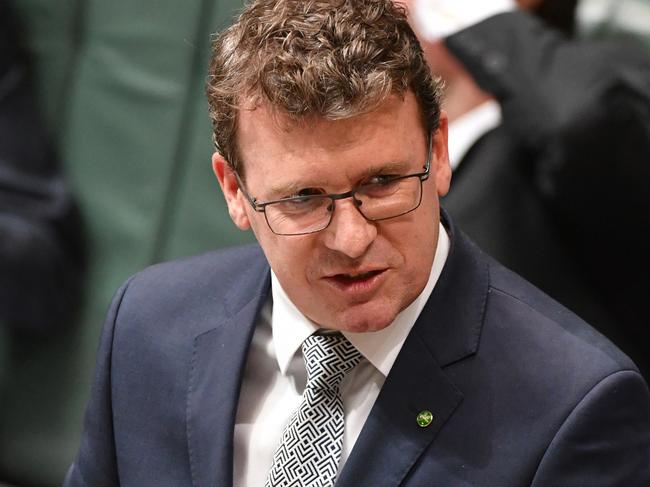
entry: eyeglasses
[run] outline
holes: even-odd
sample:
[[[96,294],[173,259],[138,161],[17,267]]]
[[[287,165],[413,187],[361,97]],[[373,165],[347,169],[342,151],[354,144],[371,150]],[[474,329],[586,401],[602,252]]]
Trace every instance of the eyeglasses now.
[[[310,194],[294,196],[266,202],[259,202],[247,192],[237,172],[235,173],[240,189],[255,211],[264,213],[267,224],[274,234],[288,236],[303,235],[321,231],[328,227],[334,214],[336,200],[351,198],[357,210],[367,221],[378,221],[398,217],[413,211],[419,207],[422,197],[422,182],[429,178],[432,155],[432,139],[430,135],[427,142],[428,153],[423,172],[399,176],[375,176],[376,182],[364,183],[347,192],[335,194],[318,193],[319,189],[310,189]]]

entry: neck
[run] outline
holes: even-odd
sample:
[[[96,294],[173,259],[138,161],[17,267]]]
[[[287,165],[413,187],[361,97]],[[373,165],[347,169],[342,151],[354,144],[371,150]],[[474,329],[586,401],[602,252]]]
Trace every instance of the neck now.
[[[444,107],[451,122],[493,97],[488,93],[480,88],[470,76],[457,76],[447,80]]]
[[[433,72],[442,77],[445,82],[445,88],[444,107],[451,122],[492,97],[489,93],[481,89],[461,62],[449,51],[444,42],[439,40],[431,43],[423,43],[425,54]]]

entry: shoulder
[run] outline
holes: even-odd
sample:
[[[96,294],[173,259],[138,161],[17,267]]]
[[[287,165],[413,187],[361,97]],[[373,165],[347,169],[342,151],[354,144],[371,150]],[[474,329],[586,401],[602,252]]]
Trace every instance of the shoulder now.
[[[170,273],[190,273],[194,274],[197,272],[210,274],[215,271],[227,271],[240,270],[245,267],[253,261],[264,258],[261,248],[256,244],[250,244],[241,246],[219,249],[196,255],[155,264],[146,268],[142,271],[135,275],[139,278],[154,278],[157,276]]]
[[[584,380],[586,384],[618,371],[628,370],[639,372],[633,362],[608,339],[574,313],[521,277],[488,257],[490,280],[484,325],[484,345],[488,345],[492,336],[497,337],[503,348],[513,348],[507,354],[520,355],[521,361],[543,367],[535,373],[538,377],[557,374],[571,381]]]
[[[169,291],[176,291],[179,287],[191,291],[210,286],[213,290],[227,287],[223,285],[234,281],[245,281],[251,273],[260,272],[268,265],[260,247],[255,243],[250,245],[221,249],[198,255],[152,265],[132,277],[129,283],[129,288],[131,292],[135,289],[153,289],[157,293]]]
[[[482,346],[492,360],[494,372],[490,377],[507,399],[503,407],[508,422],[517,424],[539,440],[538,462],[532,485],[574,485],[578,477],[590,485],[645,485],[650,475],[647,459],[650,454],[650,396],[647,385],[633,362],[611,342],[576,315],[518,276],[497,264],[490,264],[490,286]],[[526,426],[526,418],[534,415],[537,427]]]
[[[166,326],[182,328],[183,334],[195,334],[214,325],[219,319],[233,314],[251,300],[259,297],[268,288],[269,267],[262,251],[257,244],[218,250],[199,255],[153,265],[134,275],[123,285],[114,299],[115,320],[130,329],[146,329],[155,327],[159,330]]]

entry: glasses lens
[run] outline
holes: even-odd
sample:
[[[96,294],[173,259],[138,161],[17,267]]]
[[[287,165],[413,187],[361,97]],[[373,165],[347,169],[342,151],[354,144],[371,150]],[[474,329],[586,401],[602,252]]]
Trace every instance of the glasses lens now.
[[[324,229],[329,223],[331,216],[331,199],[325,196],[308,196],[310,197],[297,198],[285,201],[281,201],[269,204],[265,208],[266,218],[269,226],[274,233],[282,235],[295,235],[315,232]]]
[[[368,220],[380,220],[395,217],[410,212],[419,206],[421,199],[421,181],[419,177],[414,176],[395,180],[386,183],[366,185],[359,187],[356,193],[356,199],[362,202],[359,209]]]

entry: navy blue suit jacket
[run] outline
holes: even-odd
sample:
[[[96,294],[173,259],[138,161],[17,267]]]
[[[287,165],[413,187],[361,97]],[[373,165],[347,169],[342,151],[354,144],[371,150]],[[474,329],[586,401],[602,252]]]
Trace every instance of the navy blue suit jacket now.
[[[650,393],[634,364],[606,339],[567,310],[481,252],[451,225],[452,248],[440,279],[397,358],[336,486],[565,486],[650,486]],[[86,415],[81,449],[65,481],[66,487],[145,486],[228,486],[232,484],[234,423],[243,369],[258,313],[270,290],[269,266],[258,246],[247,246],[155,266],[131,278],[118,292],[108,316],[100,345],[96,377]],[[432,411],[435,418],[429,427],[421,428],[415,416],[424,409]]]

